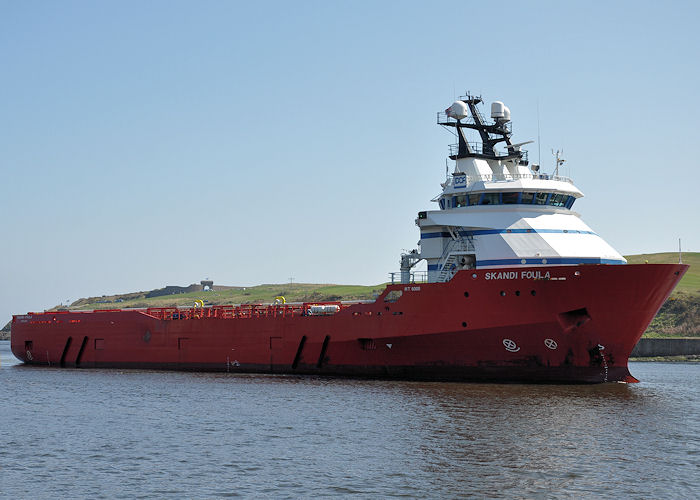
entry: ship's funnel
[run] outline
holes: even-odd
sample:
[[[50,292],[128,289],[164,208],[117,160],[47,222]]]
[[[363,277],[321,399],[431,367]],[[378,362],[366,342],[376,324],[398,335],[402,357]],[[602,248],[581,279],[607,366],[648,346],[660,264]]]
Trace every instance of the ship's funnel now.
[[[460,120],[468,116],[468,109],[465,103],[461,101],[455,101],[450,107],[445,110],[447,116],[455,119]]]

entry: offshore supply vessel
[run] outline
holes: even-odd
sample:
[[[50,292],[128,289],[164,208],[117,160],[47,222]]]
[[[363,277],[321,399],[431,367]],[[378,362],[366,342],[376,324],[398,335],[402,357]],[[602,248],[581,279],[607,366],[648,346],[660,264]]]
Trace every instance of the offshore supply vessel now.
[[[437,209],[419,212],[416,223],[420,230],[419,248],[401,255],[400,275],[375,300],[352,302],[279,303],[263,305],[173,307],[82,311],[49,311],[12,316],[11,349],[23,363],[46,366],[131,368],[331,375],[415,379],[564,383],[635,382],[628,370],[628,358],[637,341],[688,268],[681,264],[629,264],[571,209],[581,193],[568,178],[559,175],[560,157],[551,176],[530,164],[521,143],[513,143],[509,108],[497,100],[491,104],[491,121],[481,116],[479,96],[465,95],[437,115],[438,124],[454,132],[458,142],[449,148],[454,167],[434,201]],[[422,260],[428,265],[423,281],[413,267]]]

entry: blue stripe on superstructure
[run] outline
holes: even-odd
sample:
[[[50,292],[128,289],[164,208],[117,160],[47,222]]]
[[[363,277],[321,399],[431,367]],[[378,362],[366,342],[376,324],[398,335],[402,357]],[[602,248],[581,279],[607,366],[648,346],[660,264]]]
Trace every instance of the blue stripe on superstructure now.
[[[500,234],[581,234],[598,235],[592,231],[573,230],[553,229],[489,229],[487,230],[460,231],[459,233],[464,236],[474,236]],[[434,232],[430,233],[421,233],[421,239],[440,238],[451,238],[449,232]]]
[[[503,234],[561,234],[565,233],[576,234],[587,234],[596,235],[596,233],[592,231],[571,230],[553,229],[493,229],[490,230],[461,231],[459,234],[476,236],[480,235]]]
[[[447,232],[436,232],[432,233],[421,233],[421,239],[426,239],[444,237],[450,237],[450,234]]]
[[[545,257],[546,264],[542,263],[543,258],[526,258],[524,264],[522,262],[523,259],[503,259],[481,260],[476,262],[477,267],[493,266],[498,265],[547,265],[568,264],[611,264],[615,265],[620,264],[625,264],[625,261],[616,259],[588,258],[551,258]]]
[[[429,271],[438,270],[439,268],[440,267],[436,264],[429,264],[427,267]]]

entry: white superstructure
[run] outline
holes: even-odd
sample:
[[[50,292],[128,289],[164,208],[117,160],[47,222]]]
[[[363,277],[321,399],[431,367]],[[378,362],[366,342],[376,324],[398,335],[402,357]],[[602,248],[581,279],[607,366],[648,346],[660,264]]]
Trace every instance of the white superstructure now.
[[[433,200],[440,209],[421,212],[416,220],[421,232],[420,249],[401,256],[402,283],[410,281],[410,269],[420,260],[427,260],[429,282],[448,281],[459,269],[549,265],[602,264],[625,264],[625,259],[582,221],[578,213],[572,211],[573,203],[583,195],[567,177],[541,174],[537,165],[528,166],[527,155],[520,147],[525,143],[511,144],[510,110],[502,102],[496,101],[491,106],[492,123],[486,123],[477,107],[482,98],[468,95],[453,103],[444,113],[438,113],[438,124],[456,129],[459,143],[451,147],[450,157],[455,163],[453,172],[442,186],[444,191]],[[479,132],[481,142],[468,142],[464,132],[466,128]],[[555,174],[562,161],[557,154]],[[498,152],[496,146],[502,142],[504,149]]]

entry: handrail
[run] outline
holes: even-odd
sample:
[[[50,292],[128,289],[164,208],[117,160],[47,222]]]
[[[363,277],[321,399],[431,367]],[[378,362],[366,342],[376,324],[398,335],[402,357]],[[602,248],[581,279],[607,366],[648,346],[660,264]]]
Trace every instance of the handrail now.
[[[224,319],[253,318],[263,317],[314,316],[319,314],[312,311],[313,306],[332,306],[323,310],[323,315],[327,315],[331,312],[337,312],[357,304],[373,302],[369,301],[358,300],[356,301],[319,301],[278,304],[254,304],[201,306],[183,308],[177,307],[162,307],[91,310],[48,311],[27,313],[27,317],[53,317],[58,314],[77,314],[84,315],[96,313],[124,312],[141,313],[160,320],[175,320]]]
[[[427,271],[411,271],[410,274],[409,283],[428,283],[428,275]],[[390,280],[390,284],[401,284],[401,274],[400,270],[399,272],[389,272]]]
[[[446,123],[455,124],[457,123],[457,119],[453,117],[448,115],[445,111],[438,111],[437,114],[437,124],[442,124]],[[471,115],[465,117],[460,120],[460,123],[465,124],[476,124],[475,120]]]
[[[158,319],[165,320],[211,319],[237,319],[267,317],[307,316],[311,306],[337,306],[338,311],[350,307],[352,303],[333,301],[319,301],[315,302],[276,304],[261,304],[221,305],[187,308],[167,307],[146,309],[145,313]]]
[[[483,154],[483,144],[480,142],[466,141],[470,148],[472,153],[477,154]],[[448,144],[449,152],[449,156],[456,156],[459,152],[459,144]]]
[[[489,159],[497,160],[506,158],[515,159],[517,153],[520,153],[520,160],[528,161],[528,150],[514,150],[510,151],[507,149],[505,150],[496,150],[496,156],[491,157],[489,154]],[[483,144],[480,142],[466,141],[469,146],[472,154],[483,155]],[[459,154],[459,144],[448,144],[449,152],[449,156],[455,156]]]
[[[487,174],[475,176],[468,176],[462,173],[452,173],[452,182],[448,181],[449,184],[453,184],[455,177],[466,176],[466,185],[470,185],[476,182],[497,182],[518,180],[523,179],[546,180],[551,180],[565,182],[573,184],[573,180],[567,177],[544,174]]]

